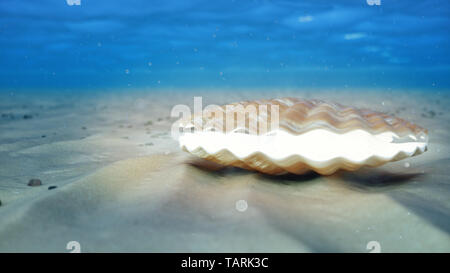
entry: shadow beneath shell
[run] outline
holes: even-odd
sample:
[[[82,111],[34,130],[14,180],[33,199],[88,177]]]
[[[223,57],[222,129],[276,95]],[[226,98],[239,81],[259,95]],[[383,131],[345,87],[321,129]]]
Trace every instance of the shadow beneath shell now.
[[[289,173],[280,175],[273,175],[258,173],[258,177],[266,181],[269,181],[281,184],[289,184],[298,183],[309,182],[317,179],[323,177],[319,174],[311,171],[301,175],[293,174]]]
[[[208,174],[213,176],[228,177],[243,175],[255,175],[259,179],[263,180],[267,182],[273,182],[279,184],[288,184],[304,182],[308,182],[316,179],[321,177],[321,175],[312,171],[301,175],[299,175],[288,173],[280,175],[272,175],[261,173],[256,171],[243,169],[238,167],[226,166],[212,162],[207,160],[196,158],[192,158],[185,162],[188,165],[204,172]]]
[[[372,169],[367,169],[354,172],[344,171],[340,171],[331,176],[342,180],[352,188],[360,191],[371,192],[379,192],[392,189],[406,184],[415,180],[426,174],[422,173],[395,173],[382,170]]]

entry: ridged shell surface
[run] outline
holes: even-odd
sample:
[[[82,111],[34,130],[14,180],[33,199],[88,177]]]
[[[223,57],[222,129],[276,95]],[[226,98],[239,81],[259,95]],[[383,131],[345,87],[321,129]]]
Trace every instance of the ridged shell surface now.
[[[355,108],[318,100],[307,100],[295,98],[282,98],[269,100],[247,101],[220,106],[210,107],[185,119],[179,121],[180,131],[179,144],[182,149],[197,156],[220,164],[238,167],[270,174],[296,173],[301,174],[311,170],[321,174],[328,175],[340,169],[355,170],[363,166],[378,166],[391,161],[395,161],[425,152],[428,144],[428,135],[427,130],[400,118],[369,110]]]

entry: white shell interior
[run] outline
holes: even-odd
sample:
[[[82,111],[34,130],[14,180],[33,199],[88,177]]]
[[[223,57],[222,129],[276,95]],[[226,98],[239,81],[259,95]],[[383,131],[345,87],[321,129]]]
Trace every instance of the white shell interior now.
[[[356,163],[362,163],[369,158],[375,156],[387,160],[393,159],[396,155],[402,152],[410,156],[414,154],[418,148],[423,153],[427,147],[427,138],[417,140],[415,136],[409,136],[411,141],[403,142],[395,142],[398,137],[394,132],[385,132],[374,135],[366,131],[359,129],[340,134],[324,129],[315,129],[299,135],[293,135],[286,131],[280,130],[273,131],[268,134],[262,135],[239,133],[205,132],[203,131],[190,133],[186,133],[180,136],[179,141],[180,147],[185,147],[190,153],[199,147],[203,148],[208,154],[213,154],[225,149],[241,159],[245,158],[254,153],[260,152],[275,160],[280,160],[295,155],[299,155],[310,161],[318,163],[325,162],[337,158],[343,158]]]

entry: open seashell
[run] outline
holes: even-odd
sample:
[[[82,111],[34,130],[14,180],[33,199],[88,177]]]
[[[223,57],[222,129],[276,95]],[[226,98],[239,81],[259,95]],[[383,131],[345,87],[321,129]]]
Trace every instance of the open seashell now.
[[[428,139],[427,130],[402,119],[366,109],[359,109],[319,100],[306,100],[294,98],[284,98],[280,99],[249,101],[208,108],[203,111],[179,122],[182,133],[179,138],[180,147],[193,155],[225,165],[229,165],[270,174],[294,173],[301,174],[311,170],[324,175],[329,175],[340,169],[353,171],[363,166],[375,167],[386,163],[421,154],[427,150]]]

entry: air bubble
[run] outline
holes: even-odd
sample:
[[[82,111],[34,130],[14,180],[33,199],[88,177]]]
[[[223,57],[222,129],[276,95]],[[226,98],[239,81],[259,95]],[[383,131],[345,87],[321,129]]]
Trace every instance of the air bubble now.
[[[247,210],[248,206],[247,202],[244,200],[238,200],[235,206],[237,211],[238,210],[240,212],[245,212]]]

